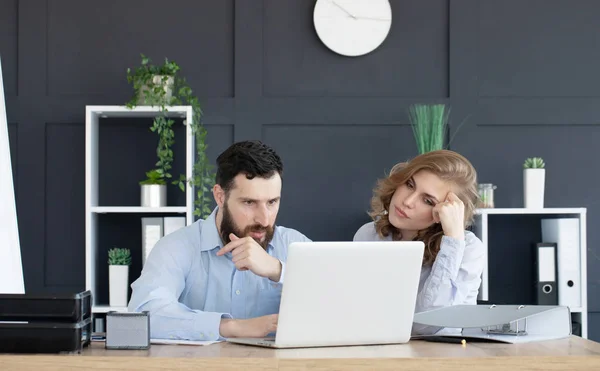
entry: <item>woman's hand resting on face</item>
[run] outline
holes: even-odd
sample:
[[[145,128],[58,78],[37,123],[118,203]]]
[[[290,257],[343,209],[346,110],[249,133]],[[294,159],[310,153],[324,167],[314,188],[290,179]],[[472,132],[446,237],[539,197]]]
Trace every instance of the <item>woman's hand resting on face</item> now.
[[[453,192],[449,192],[445,200],[437,204],[433,209],[433,218],[436,223],[441,223],[444,233],[444,235],[461,240],[464,240],[464,203]]]

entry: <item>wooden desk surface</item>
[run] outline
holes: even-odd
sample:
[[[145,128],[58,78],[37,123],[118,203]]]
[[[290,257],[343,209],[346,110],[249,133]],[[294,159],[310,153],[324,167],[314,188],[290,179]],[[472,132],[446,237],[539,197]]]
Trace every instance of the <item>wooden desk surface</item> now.
[[[80,354],[68,355],[0,355],[0,370],[60,370],[76,368],[91,369],[161,370],[166,369],[189,370],[231,369],[258,370],[338,369],[391,370],[463,370],[468,367],[479,370],[600,370],[600,343],[573,336],[566,339],[524,344],[467,343],[466,345],[415,341],[399,345],[338,347],[291,349],[274,349],[226,343],[218,343],[206,346],[162,345],[152,345],[151,350],[106,350],[103,343],[93,343]]]

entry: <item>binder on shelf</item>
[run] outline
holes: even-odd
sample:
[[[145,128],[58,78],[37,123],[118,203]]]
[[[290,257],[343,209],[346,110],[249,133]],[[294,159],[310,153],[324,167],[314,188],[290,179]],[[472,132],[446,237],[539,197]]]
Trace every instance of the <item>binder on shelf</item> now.
[[[557,247],[558,297],[558,304],[573,308],[582,306],[581,295],[582,285],[581,281],[580,256],[580,231],[579,220],[574,218],[558,218],[556,219],[542,219],[542,238],[544,242],[556,243]]]
[[[556,252],[557,248],[555,243],[537,243],[535,247],[534,257],[535,261],[534,278],[534,293],[535,303],[538,305],[558,305],[558,291],[556,258],[557,254]]]
[[[435,340],[446,341],[450,339],[472,341],[485,341],[507,343],[524,343],[565,338],[572,334],[571,314],[569,308],[565,306],[487,305],[456,305],[418,313],[414,317],[414,323],[444,328],[436,334],[413,336],[412,339]],[[455,329],[460,331],[444,331]]]
[[[165,236],[181,228],[185,227],[186,222],[186,218],[184,217],[174,216],[170,216],[168,217],[164,217],[163,220],[163,229],[164,231],[163,236]]]
[[[156,244],[163,236],[164,231],[163,228],[163,218],[159,217],[145,217],[141,218],[142,230],[142,265],[144,265],[146,260],[150,253],[153,248]]]

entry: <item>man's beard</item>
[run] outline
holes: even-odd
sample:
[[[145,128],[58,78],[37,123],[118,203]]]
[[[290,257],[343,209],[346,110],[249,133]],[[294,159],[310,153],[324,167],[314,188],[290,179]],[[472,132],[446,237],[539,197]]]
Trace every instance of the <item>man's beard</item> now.
[[[265,232],[264,240],[260,241],[254,238],[257,243],[266,250],[274,235],[274,226],[268,226],[266,227],[259,224],[251,225],[242,230],[236,225],[229,210],[226,201],[222,207],[223,215],[220,230],[221,236],[224,244],[228,244],[231,241],[229,237],[230,233],[232,233],[238,237],[241,238],[248,236],[253,232],[259,232],[257,233]]]

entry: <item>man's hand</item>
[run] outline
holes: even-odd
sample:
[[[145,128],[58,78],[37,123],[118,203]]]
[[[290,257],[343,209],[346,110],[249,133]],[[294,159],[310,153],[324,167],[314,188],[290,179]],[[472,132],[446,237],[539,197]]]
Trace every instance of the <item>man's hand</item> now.
[[[230,237],[231,241],[217,252],[217,257],[232,251],[232,260],[238,270],[242,271],[249,270],[255,274],[262,277],[266,277],[273,281],[278,282],[280,279],[282,267],[280,261],[267,253],[252,237],[239,238],[231,232]]]
[[[244,337],[257,338],[268,336],[266,335],[277,330],[278,313],[270,315],[248,319],[221,319],[219,331],[222,337],[227,338],[239,337],[244,338]]]
[[[445,235],[451,237],[461,240],[464,239],[464,204],[456,194],[449,192],[445,201],[437,204],[433,210],[433,217],[435,222],[441,222],[443,230]]]

